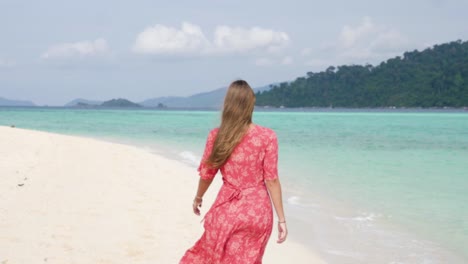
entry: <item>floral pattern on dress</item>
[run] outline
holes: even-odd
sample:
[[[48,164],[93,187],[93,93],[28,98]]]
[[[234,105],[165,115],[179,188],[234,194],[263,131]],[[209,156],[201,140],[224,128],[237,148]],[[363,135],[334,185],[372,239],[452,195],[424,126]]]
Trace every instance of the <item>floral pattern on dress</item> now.
[[[188,249],[179,263],[184,264],[261,264],[265,248],[272,231],[273,221],[272,207],[269,195],[265,185],[265,180],[277,179],[278,145],[276,134],[271,129],[255,125],[249,129],[220,170],[223,178],[223,184],[214,203],[203,219],[205,232],[192,248]],[[214,178],[218,170],[208,167],[205,163],[211,153],[216,136],[218,132],[218,127],[210,131],[207,139],[204,153],[198,171],[201,178],[209,180]]]

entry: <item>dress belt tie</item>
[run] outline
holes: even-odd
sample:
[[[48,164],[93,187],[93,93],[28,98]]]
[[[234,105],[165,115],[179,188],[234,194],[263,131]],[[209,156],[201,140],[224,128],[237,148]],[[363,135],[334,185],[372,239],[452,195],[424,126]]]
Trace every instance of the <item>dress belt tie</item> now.
[[[245,190],[257,188],[262,186],[264,185],[260,185],[244,188],[240,189],[228,183],[224,182],[222,187],[231,189],[233,191],[229,197],[225,200],[215,205],[206,213],[204,218],[200,221],[203,222],[206,216],[212,210],[218,207],[234,200],[240,200],[242,197],[242,191],[246,191]]]

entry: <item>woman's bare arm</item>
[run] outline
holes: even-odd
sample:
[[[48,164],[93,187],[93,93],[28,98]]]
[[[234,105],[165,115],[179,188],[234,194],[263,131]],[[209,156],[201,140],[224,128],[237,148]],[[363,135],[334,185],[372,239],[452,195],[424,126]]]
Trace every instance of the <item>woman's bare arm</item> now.
[[[196,196],[194,199],[193,206],[193,210],[196,215],[200,215],[200,209],[202,205],[202,199],[205,193],[211,184],[212,182],[212,180],[207,180],[200,178],[199,180],[197,192]]]
[[[279,230],[278,238],[277,242],[280,243],[284,242],[286,239],[288,231],[287,230],[284,212],[283,208],[282,195],[281,186],[280,182],[278,178],[271,180],[266,180],[265,182],[275,209],[278,219],[278,232]]]

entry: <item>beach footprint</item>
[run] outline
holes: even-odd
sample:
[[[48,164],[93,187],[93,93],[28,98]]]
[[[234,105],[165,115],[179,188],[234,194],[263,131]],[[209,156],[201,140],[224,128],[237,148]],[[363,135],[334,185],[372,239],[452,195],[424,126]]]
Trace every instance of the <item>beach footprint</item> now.
[[[24,186],[25,183],[24,182],[22,183],[18,183],[19,188],[20,187]],[[22,180],[25,181],[29,178],[26,177]]]

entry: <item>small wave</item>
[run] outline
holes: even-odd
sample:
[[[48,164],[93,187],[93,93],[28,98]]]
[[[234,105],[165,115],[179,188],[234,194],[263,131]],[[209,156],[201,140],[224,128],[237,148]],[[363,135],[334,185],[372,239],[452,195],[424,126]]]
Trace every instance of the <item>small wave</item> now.
[[[340,220],[348,220],[362,222],[371,222],[375,220],[379,215],[372,213],[365,213],[358,216],[352,217],[341,217],[335,216],[335,219]]]
[[[292,196],[287,199],[288,204],[295,205],[299,205],[301,204],[300,201],[301,200],[299,196]]]
[[[301,197],[299,196],[291,196],[286,200],[287,204],[294,206],[305,208],[305,207],[310,208],[318,208],[321,207],[317,204],[312,203],[308,201],[303,201]]]
[[[196,156],[196,155],[189,151],[183,151],[179,153],[179,155],[183,160],[184,162],[189,163],[189,164],[194,166],[198,166],[198,165],[200,158]]]

